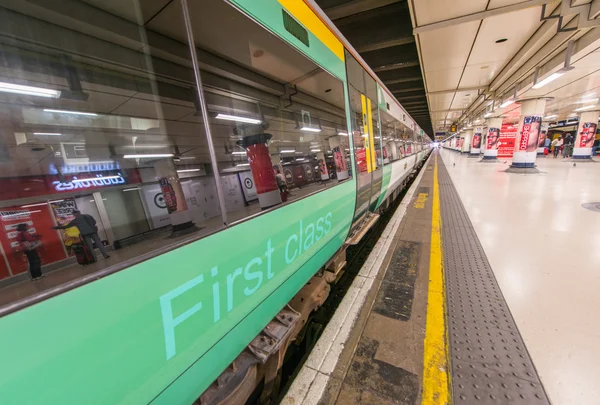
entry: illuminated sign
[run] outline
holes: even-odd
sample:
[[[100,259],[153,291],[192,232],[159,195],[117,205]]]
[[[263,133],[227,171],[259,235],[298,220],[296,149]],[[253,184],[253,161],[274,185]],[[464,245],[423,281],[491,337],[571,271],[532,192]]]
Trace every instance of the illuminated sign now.
[[[77,190],[100,187],[112,186],[116,185],[127,184],[127,182],[123,176],[119,173],[118,175],[105,177],[99,174],[95,177],[80,179],[78,179],[75,175],[72,180],[67,182],[55,181],[52,182],[56,191],[68,191]]]

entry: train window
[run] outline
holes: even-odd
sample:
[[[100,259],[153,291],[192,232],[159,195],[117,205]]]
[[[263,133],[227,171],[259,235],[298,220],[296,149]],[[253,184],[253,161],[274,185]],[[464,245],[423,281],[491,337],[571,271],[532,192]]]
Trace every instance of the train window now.
[[[78,3],[75,11],[67,2],[40,2],[23,0],[4,5],[0,12],[7,41],[0,45],[0,200],[1,231],[0,288],[10,284],[0,293],[0,306],[101,270],[114,269],[148,254],[157,254],[185,241],[204,236],[223,227],[203,124],[199,118],[188,46],[169,32],[169,27],[184,27],[179,2],[171,2],[163,8],[135,1],[107,2],[92,0]],[[242,199],[241,186],[222,176],[223,185]],[[35,240],[35,249],[28,251],[23,242],[27,239]],[[333,126],[325,113],[320,124],[327,129]],[[41,274],[48,276],[36,284],[29,281]],[[323,153],[333,148],[324,141]]]
[[[229,197],[229,190],[225,192],[228,223],[233,223],[260,212],[332,187],[346,180],[351,176],[343,83],[290,46],[221,0],[206,0],[189,4],[195,44],[199,51],[199,58],[212,138],[216,153],[219,176],[242,190],[242,198]],[[185,38],[184,28],[170,23],[168,13],[152,20],[162,27],[169,27],[165,34],[178,38]]]

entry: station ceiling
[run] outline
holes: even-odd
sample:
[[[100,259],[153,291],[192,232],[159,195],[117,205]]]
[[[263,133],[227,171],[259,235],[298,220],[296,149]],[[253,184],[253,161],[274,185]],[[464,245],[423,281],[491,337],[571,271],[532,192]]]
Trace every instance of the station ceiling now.
[[[430,112],[421,70],[411,19],[409,3],[405,0],[316,0],[317,3],[361,56],[379,77],[416,122],[427,134],[433,134]]]
[[[596,28],[600,23],[600,0],[454,0],[449,8],[447,0],[409,0],[414,37],[424,78],[424,84],[434,131],[449,130],[452,124],[458,124],[459,128],[471,124],[482,123],[485,117],[503,117],[505,122],[513,123],[519,120],[521,100],[543,97],[548,99],[545,116],[549,122],[577,116],[579,108],[597,109],[600,92],[600,29]],[[536,90],[532,86],[555,73],[562,75],[558,78]],[[569,53],[571,70],[563,70]],[[500,107],[508,99],[516,102]]]

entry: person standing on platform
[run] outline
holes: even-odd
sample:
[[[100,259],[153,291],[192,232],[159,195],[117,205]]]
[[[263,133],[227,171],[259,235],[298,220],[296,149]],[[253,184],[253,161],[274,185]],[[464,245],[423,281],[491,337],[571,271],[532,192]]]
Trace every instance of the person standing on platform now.
[[[41,259],[36,249],[41,246],[41,243],[39,235],[34,235],[28,232],[28,228],[26,223],[22,223],[17,226],[17,240],[21,245],[29,263],[29,270],[32,280],[38,280],[42,278],[41,263]]]
[[[600,150],[600,139],[596,139],[593,144],[592,149],[592,157],[597,156],[597,152],[599,148]]]
[[[564,142],[561,136],[560,136],[552,141],[553,152],[554,158],[557,158],[559,152]]]
[[[550,147],[551,141],[549,137],[546,137],[545,140],[544,147],[550,151]]]
[[[573,136],[569,133],[568,133],[565,138],[563,148],[563,158],[567,158],[570,157],[572,149],[573,143]]]
[[[94,249],[94,243],[96,244],[104,258],[110,258],[98,234],[98,229],[96,225],[96,220],[89,214],[82,214],[79,210],[73,211],[74,219],[65,225],[52,227],[55,229],[65,229],[71,227],[77,227],[83,239],[89,248],[89,249],[95,262],[97,259]]]

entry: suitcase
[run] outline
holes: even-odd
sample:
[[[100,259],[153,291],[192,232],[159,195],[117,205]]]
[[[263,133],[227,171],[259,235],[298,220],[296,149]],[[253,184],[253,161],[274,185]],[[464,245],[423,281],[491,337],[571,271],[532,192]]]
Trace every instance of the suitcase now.
[[[90,250],[86,243],[82,239],[81,243],[75,244],[73,246],[73,250],[75,254],[76,259],[78,263],[83,266],[94,263],[94,259]]]
[[[544,155],[548,155],[549,154],[549,150],[546,146],[544,149]]]

